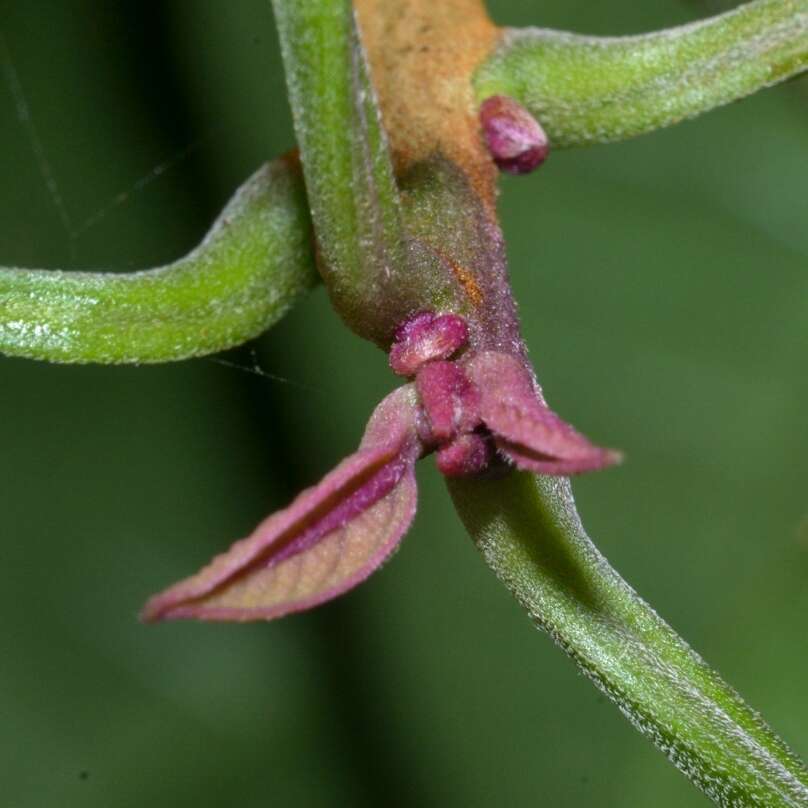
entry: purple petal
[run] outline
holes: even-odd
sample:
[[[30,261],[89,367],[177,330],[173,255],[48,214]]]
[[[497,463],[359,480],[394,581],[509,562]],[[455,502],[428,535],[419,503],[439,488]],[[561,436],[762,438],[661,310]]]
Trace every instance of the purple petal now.
[[[598,469],[620,462],[621,457],[618,452],[597,447],[547,407],[528,368],[516,357],[496,352],[483,352],[474,357],[466,366],[467,374],[480,390],[480,413],[485,424],[495,436],[497,447],[520,468],[538,473],[565,475]]]
[[[364,580],[391,554],[411,524],[416,508],[414,465],[421,448],[415,436],[415,401],[412,386],[404,386],[387,397],[374,412],[359,450],[344,460],[317,485],[304,491],[286,508],[265,519],[249,537],[238,542],[195,575],[151,598],[142,612],[146,621],[179,618],[238,621],[269,619],[309,608],[342,594]]]

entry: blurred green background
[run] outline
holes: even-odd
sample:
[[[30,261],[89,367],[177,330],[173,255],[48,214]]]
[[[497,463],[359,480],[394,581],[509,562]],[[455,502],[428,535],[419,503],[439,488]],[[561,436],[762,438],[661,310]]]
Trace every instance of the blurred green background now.
[[[0,357],[0,807],[218,806],[699,806],[707,803],[530,624],[488,571],[460,527],[431,460],[420,467],[421,503],[417,523],[393,562],[361,588],[327,607],[271,624],[142,626],[135,617],[147,595],[195,569],[353,449],[373,404],[395,384],[382,354],[351,335],[331,312],[321,288],[256,344],[226,358],[281,378],[267,378],[205,360],[143,368],[57,367]],[[808,91],[796,81],[699,120],[628,143],[554,155],[536,176],[503,182],[501,208],[524,330],[545,389],[557,410],[596,440],[626,450],[626,465],[574,484],[586,525],[614,566],[803,754],[808,756],[808,495],[808,226]],[[273,25],[267,0],[138,2],[55,1],[29,4],[0,0],[0,31],[7,51],[0,88],[0,264],[123,270],[166,262],[189,250],[246,175],[294,142]],[[695,2],[501,2],[490,3],[496,20],[607,34],[636,32],[686,22],[701,13]],[[21,85],[39,141],[19,115],[12,70]],[[43,177],[41,155],[46,155],[63,213]]]

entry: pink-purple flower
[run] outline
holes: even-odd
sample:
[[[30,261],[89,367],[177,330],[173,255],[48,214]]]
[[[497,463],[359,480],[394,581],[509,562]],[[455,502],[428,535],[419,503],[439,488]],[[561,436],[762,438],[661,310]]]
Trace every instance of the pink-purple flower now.
[[[302,492],[288,507],[266,518],[249,537],[238,542],[195,575],[150,598],[142,614],[147,621],[178,618],[237,621],[270,619],[316,606],[351,589],[367,577],[391,555],[412,523],[416,508],[415,462],[434,451],[440,471],[447,476],[482,474],[506,462],[535,473],[565,475],[603,468],[620,460],[617,452],[596,447],[546,406],[531,368],[521,355],[469,348],[467,323],[459,315],[420,312],[399,327],[389,354],[393,371],[411,380],[387,396],[374,410],[357,453],[350,455],[313,487]]]

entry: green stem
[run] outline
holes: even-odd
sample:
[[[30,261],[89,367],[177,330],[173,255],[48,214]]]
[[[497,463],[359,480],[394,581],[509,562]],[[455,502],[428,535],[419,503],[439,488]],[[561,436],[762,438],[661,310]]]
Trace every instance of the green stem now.
[[[221,351],[255,337],[279,319],[299,296],[318,282],[313,257],[311,228],[300,170],[291,159],[279,159],[259,170],[238,190],[200,245],[185,257],[167,266],[133,273],[72,272],[0,268],[0,353],[55,362],[143,363],[176,360]]]
[[[676,123],[785,80],[808,69],[808,0],[757,0],[722,15],[685,26],[639,36],[599,38],[541,29],[506,29],[502,45],[478,71],[474,79],[476,96],[481,99],[498,94],[511,96],[529,109],[542,123],[555,147],[569,147],[621,140]]]
[[[320,268],[334,306],[350,326],[363,336],[384,344],[390,335],[386,322],[383,285],[391,285],[406,262],[405,238],[398,192],[376,98],[349,0],[273,0],[295,126],[321,259]]]
[[[808,770],[764,722],[628,585],[597,550],[584,531],[575,508],[568,480],[513,472],[498,480],[452,479],[448,485],[458,511],[490,567],[523,606],[537,625],[547,632],[642,733],[648,736],[688,778],[720,806],[808,806]]]

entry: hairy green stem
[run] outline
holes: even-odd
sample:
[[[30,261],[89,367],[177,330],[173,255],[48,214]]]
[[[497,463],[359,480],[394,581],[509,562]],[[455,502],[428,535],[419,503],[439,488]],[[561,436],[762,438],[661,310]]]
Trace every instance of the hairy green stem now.
[[[475,75],[475,93],[480,100],[499,94],[514,97],[541,121],[555,147],[568,147],[622,140],[689,118],[790,78],[808,69],[808,0],[756,0],[726,13],[700,22],[640,36],[600,38],[542,29],[506,29],[502,44]]]
[[[321,259],[320,268],[336,309],[351,327],[363,336],[382,342],[388,337],[385,327],[374,322],[374,316],[387,296],[383,287],[406,261],[405,240],[399,197],[388,147],[366,60],[349,0],[273,0],[273,4],[282,51],[294,121]]]
[[[200,247],[170,266],[128,274],[45,271],[0,268],[0,353],[59,362],[154,362],[181,359],[222,350],[255,337],[282,316],[297,296],[318,281],[311,249],[311,228],[299,174],[287,161],[276,161],[243,186]],[[543,123],[556,147],[623,139],[686,118],[797,74],[808,67],[808,0],[757,0],[730,13],[693,25],[638,37],[601,39],[543,30],[507,31],[502,46],[474,77],[477,97],[506,93],[525,104]],[[275,2],[289,78],[291,96],[328,288],[338,309],[356,331],[382,344],[390,337],[385,324],[395,318],[377,302],[395,300],[389,289],[420,282],[402,254],[406,250],[398,197],[371,86],[347,0]]]
[[[488,564],[539,626],[550,635],[641,732],[648,736],[688,778],[720,806],[808,806],[808,770],[752,709],[632,590],[591,543],[577,515],[568,480],[513,472],[498,480],[453,479],[448,483],[457,510]]]
[[[300,295],[317,283],[310,222],[300,170],[292,159],[279,159],[261,168],[235,194],[200,245],[184,258],[164,267],[131,273],[73,272],[0,268],[0,353],[55,362],[142,363],[178,360],[223,350],[254,338],[278,320]]]

